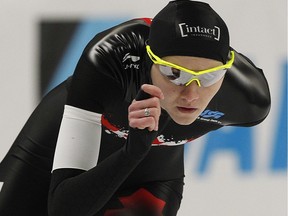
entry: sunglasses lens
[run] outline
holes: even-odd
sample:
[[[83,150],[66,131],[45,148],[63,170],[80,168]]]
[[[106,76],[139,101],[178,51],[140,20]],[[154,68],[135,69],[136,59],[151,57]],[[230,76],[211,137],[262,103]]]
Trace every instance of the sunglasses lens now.
[[[227,70],[225,69],[221,69],[223,70],[219,70],[212,72],[203,74],[198,77],[198,78],[200,81],[202,86],[204,87],[208,87],[214,84],[220,80],[225,74]]]
[[[203,87],[207,87],[212,85],[219,81],[224,75],[226,71],[226,69],[216,71],[207,73],[197,76],[194,75],[184,71],[171,67],[163,65],[159,65],[159,69],[161,74],[171,81],[173,83],[177,85],[184,85],[186,84],[193,79],[198,80],[199,80],[201,84]]]
[[[167,78],[172,82],[177,85],[184,85],[191,80],[194,76],[191,74],[175,68],[167,66],[161,65],[159,65],[159,69],[161,74]]]

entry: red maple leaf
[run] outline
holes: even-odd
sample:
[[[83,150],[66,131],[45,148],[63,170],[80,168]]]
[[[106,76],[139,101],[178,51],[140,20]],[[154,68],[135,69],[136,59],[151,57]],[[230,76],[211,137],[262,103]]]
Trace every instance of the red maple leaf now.
[[[105,212],[104,216],[125,216],[138,216],[142,215],[149,216],[161,216],[166,202],[156,197],[151,193],[147,190],[143,188],[141,188],[129,196],[121,197],[119,199],[122,204],[125,207],[121,209],[110,209]]]

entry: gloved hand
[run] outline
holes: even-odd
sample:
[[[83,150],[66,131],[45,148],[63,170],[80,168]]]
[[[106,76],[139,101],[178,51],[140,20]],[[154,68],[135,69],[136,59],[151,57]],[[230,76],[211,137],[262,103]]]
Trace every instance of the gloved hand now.
[[[140,158],[145,156],[149,151],[151,147],[152,141],[157,137],[157,133],[159,121],[159,118],[161,113],[160,100],[164,98],[162,92],[158,87],[150,85],[143,85],[132,104],[129,107],[129,134],[126,145],[126,150],[128,154],[134,158]]]

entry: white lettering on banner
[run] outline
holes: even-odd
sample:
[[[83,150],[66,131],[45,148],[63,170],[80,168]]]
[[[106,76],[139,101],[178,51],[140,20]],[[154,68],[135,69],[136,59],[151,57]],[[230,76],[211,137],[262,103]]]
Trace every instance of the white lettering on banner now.
[[[209,28],[198,26],[189,26],[188,24],[184,23],[180,23],[179,26],[182,38],[183,37],[188,37],[189,35],[194,36],[196,36],[212,38],[218,41],[220,40],[220,29],[218,26],[214,26],[214,28]]]
[[[0,182],[0,192],[2,188],[4,182]]]

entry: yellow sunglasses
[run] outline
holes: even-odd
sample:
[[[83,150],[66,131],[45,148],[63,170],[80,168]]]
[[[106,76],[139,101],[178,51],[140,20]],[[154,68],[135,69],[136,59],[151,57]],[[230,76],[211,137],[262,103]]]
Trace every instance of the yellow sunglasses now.
[[[159,57],[153,53],[149,45],[146,45],[146,50],[150,58],[155,64],[159,65],[159,69],[161,74],[169,79],[173,83],[177,85],[183,85],[188,86],[191,82],[196,81],[199,86],[207,87],[214,84],[222,78],[225,74],[227,69],[231,68],[233,64],[234,60],[234,51],[230,50],[230,58],[228,62],[224,65],[222,65],[212,68],[200,71],[194,71],[186,68],[164,60]]]

